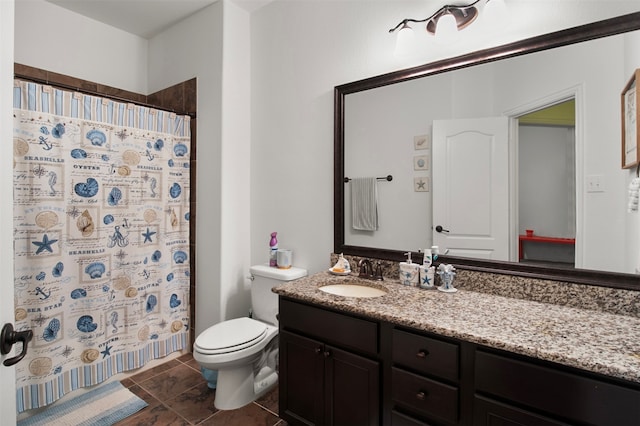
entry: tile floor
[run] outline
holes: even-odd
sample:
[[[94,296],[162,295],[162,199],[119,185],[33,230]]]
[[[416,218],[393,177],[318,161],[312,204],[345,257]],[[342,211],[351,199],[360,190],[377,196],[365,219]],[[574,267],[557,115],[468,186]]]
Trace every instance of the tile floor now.
[[[200,372],[198,364],[194,361],[191,354],[186,354],[168,362],[123,380],[122,384],[149,404],[143,410],[116,424],[118,426],[194,425],[257,426],[286,426],[288,423],[278,418],[278,395],[277,386],[267,394],[258,400],[239,409],[226,411],[217,410],[214,406],[215,391],[208,388],[206,382]]]

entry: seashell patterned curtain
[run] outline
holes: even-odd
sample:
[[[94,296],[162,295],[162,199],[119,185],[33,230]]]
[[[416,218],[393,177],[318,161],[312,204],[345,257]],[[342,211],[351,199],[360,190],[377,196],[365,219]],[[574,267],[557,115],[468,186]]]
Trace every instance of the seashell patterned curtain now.
[[[190,117],[17,80],[14,85],[14,214],[15,318],[17,330],[33,329],[34,336],[25,359],[16,365],[18,412],[48,405],[73,390],[98,384],[119,373],[139,368],[149,361],[188,347],[189,310],[189,261]]]

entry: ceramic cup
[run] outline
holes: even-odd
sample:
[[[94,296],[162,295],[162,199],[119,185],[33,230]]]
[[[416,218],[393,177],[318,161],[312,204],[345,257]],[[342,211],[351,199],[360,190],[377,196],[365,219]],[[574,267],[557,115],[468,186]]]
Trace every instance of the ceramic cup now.
[[[276,258],[277,256],[277,267],[281,269],[287,269],[291,267],[292,265],[292,251],[287,249],[279,249],[278,248]]]

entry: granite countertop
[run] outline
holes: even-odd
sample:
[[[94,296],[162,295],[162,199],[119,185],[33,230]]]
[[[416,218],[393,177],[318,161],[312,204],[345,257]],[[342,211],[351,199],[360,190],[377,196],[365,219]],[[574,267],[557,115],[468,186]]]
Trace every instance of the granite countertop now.
[[[366,281],[373,286],[383,286],[389,291],[386,295],[375,298],[353,298],[333,295],[317,290],[322,285],[343,283],[358,278],[351,276],[337,276],[324,271],[310,276],[274,287],[273,291],[279,295],[416,329],[430,332],[594,372],[626,380],[640,383],[640,318],[514,298],[461,289],[455,293],[445,293],[435,290],[427,290],[401,285],[399,281],[387,280],[382,282]]]

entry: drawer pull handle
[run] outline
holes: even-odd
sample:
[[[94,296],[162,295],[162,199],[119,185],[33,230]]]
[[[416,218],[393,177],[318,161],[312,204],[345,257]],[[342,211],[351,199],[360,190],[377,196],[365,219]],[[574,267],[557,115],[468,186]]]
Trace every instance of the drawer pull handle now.
[[[425,359],[429,353],[427,350],[420,350],[416,355],[416,357],[423,359]]]
[[[419,401],[424,401],[426,399],[427,395],[428,394],[424,391],[421,391],[416,394],[416,399],[421,400]]]
[[[327,358],[331,356],[331,352],[329,351],[325,351],[323,355],[324,355],[325,358]]]
[[[315,347],[315,352],[316,354],[320,354],[322,353],[322,349],[321,347],[317,347],[316,349]]]

